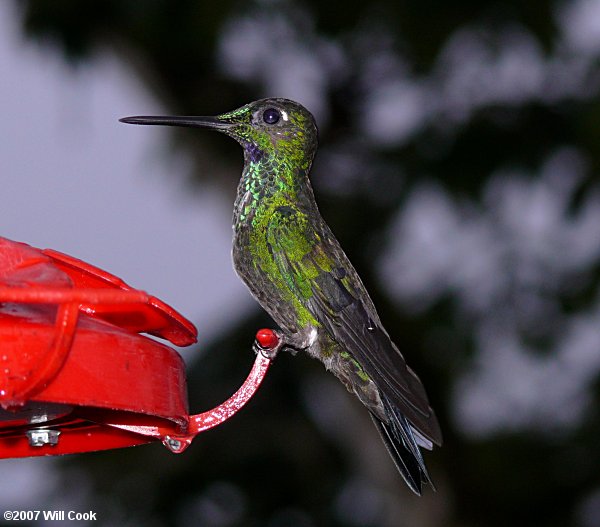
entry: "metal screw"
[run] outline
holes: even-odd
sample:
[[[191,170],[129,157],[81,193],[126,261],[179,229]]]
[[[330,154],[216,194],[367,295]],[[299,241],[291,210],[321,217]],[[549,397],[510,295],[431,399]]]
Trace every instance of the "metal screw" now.
[[[58,444],[59,436],[61,432],[57,430],[47,429],[31,429],[26,431],[26,435],[27,435],[30,446],[35,447],[40,447],[46,445],[54,445]]]
[[[169,436],[166,436],[163,442],[169,449],[175,452],[179,450],[182,446],[181,441],[180,441]]]

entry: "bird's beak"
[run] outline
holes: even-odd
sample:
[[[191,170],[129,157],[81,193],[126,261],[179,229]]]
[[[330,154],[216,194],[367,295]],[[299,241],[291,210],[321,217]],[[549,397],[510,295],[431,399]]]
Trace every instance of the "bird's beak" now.
[[[234,123],[229,122],[216,117],[182,116],[135,116],[131,117],[120,118],[120,122],[129,124],[150,125],[178,126],[204,128],[220,130],[225,131],[235,126]]]

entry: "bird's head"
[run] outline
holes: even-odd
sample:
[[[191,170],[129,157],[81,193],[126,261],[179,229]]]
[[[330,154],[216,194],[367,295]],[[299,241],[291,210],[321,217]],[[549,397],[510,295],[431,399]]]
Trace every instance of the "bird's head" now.
[[[246,162],[257,162],[273,160],[274,156],[300,168],[308,169],[316,150],[317,142],[317,128],[312,114],[301,105],[291,100],[279,98],[270,98],[256,101],[243,106],[235,110],[212,117],[180,116],[141,116],[122,118],[122,122],[133,124],[179,126],[203,128],[218,130],[236,139],[244,149]]]

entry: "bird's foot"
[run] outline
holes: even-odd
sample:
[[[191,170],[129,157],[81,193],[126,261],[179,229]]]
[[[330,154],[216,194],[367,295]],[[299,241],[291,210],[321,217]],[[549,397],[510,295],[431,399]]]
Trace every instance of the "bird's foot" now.
[[[266,328],[267,329],[262,329],[257,332],[253,346],[254,353],[260,353],[267,358],[273,360],[281,350],[289,351],[294,355],[304,347],[299,347],[299,342],[297,343],[293,337],[284,337],[280,331]]]

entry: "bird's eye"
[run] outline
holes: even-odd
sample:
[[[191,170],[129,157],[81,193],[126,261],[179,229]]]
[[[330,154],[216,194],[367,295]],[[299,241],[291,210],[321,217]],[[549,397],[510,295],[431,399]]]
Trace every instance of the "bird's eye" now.
[[[281,116],[280,111],[274,108],[267,108],[263,113],[263,117],[262,115],[263,120],[265,123],[270,125],[275,124],[280,120]]]

